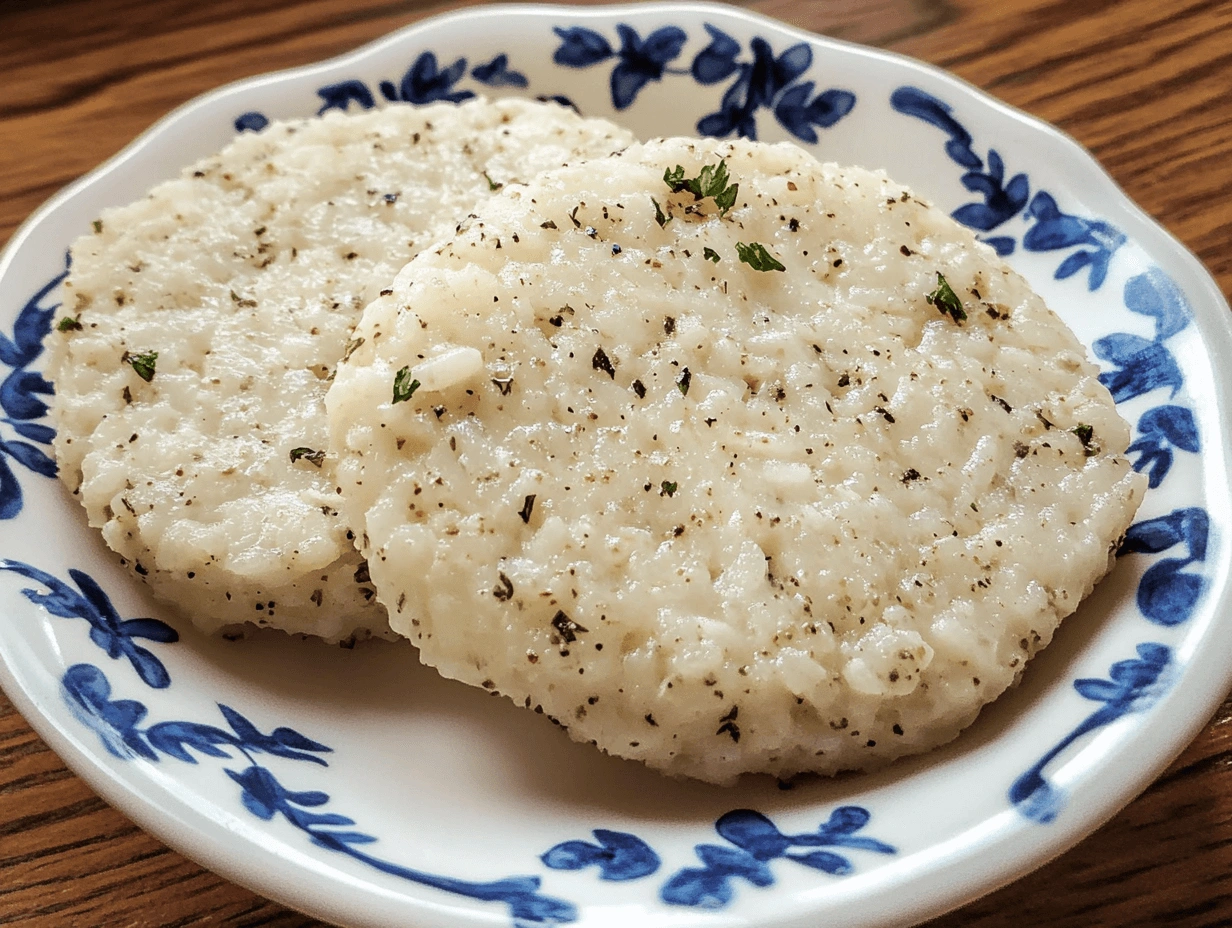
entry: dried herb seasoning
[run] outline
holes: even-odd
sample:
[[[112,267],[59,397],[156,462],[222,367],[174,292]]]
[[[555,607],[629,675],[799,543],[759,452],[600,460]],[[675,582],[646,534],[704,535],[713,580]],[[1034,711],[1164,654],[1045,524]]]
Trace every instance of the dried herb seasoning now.
[[[941,313],[950,315],[957,322],[965,321],[967,317],[960,300],[951,287],[942,273],[936,272],[937,288],[932,292],[926,295],[926,301],[931,305],[936,306]]]
[[[736,249],[740,261],[747,264],[755,270],[764,272],[775,271],[786,271],[785,266],[772,256],[762,244],[755,242],[747,244],[737,241]]]
[[[673,193],[688,191],[698,200],[708,197],[713,198],[722,216],[733,207],[738,193],[738,184],[728,184],[729,176],[724,159],[716,165],[707,165],[702,167],[695,178],[686,178],[684,166],[676,165],[674,169],[666,169],[663,176],[664,181]]]
[[[409,366],[403,366],[395,376],[393,385],[392,404],[409,401],[421,384],[418,380],[412,378]]]
[[[520,517],[525,524],[529,523],[533,510],[536,498],[536,494],[530,494],[525,497],[523,507],[518,513]]]
[[[324,450],[316,450],[306,447],[298,447],[290,450],[290,459],[293,464],[302,458],[318,468],[322,466],[326,453]]]
[[[158,352],[153,351],[136,354],[126,351],[121,358],[121,362],[130,364],[138,376],[147,383],[152,381],[155,375]]]

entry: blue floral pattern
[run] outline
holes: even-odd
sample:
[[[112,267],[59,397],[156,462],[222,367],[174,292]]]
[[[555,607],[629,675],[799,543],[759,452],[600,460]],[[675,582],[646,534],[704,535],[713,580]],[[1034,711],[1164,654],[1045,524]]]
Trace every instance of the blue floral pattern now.
[[[715,830],[733,846],[701,844],[694,848],[703,866],[682,869],[672,876],[661,889],[660,898],[668,904],[714,909],[728,905],[734,897],[733,879],[741,878],[761,888],[773,885],[775,878],[768,862],[782,858],[833,875],[847,875],[855,870],[848,857],[826,850],[791,851],[797,849],[840,847],[883,854],[896,854],[896,848],[881,841],[855,834],[872,819],[868,810],[857,806],[844,806],[834,810],[829,819],[813,832],[785,835],[767,817],[756,811],[744,809],[728,812],[717,821]]]
[[[839,847],[891,855],[898,852],[891,844],[857,834],[872,818],[868,810],[858,806],[845,806],[835,809],[827,820],[813,832],[785,835],[767,816],[754,810],[736,809],[719,817],[714,828],[729,845],[699,844],[694,849],[703,866],[678,869],[662,886],[658,897],[669,905],[709,909],[723,909],[735,899],[734,881],[739,878],[762,888],[775,884],[775,876],[768,863],[777,859],[790,860],[805,867],[838,876],[850,874],[855,868],[848,857],[822,848]],[[651,875],[660,868],[659,856],[643,841],[632,834],[595,829],[596,844],[573,840],[556,845],[541,857],[545,865],[553,869],[578,870],[597,864],[601,880],[635,880]]]
[[[561,42],[552,59],[558,64],[575,68],[587,68],[614,58],[618,60],[610,75],[611,104],[619,111],[630,107],[646,83],[662,80],[664,74],[690,74],[700,85],[710,85],[733,79],[722,97],[719,110],[703,117],[696,126],[699,134],[720,137],[733,134],[750,139],[758,138],[756,118],[758,111],[769,108],[780,124],[799,140],[812,144],[819,140],[817,128],[830,128],[854,108],[856,96],[847,90],[830,89],[814,94],[814,81],[799,81],[813,64],[813,51],[807,43],[798,43],[776,55],[768,42],[756,36],[749,43],[750,58],[742,59],[743,48],[737,40],[711,24],[704,25],[711,42],[694,57],[688,71],[667,68],[680,55],[689,37],[679,27],[662,27],[643,39],[630,25],[617,24],[620,48],[615,50],[602,34],[580,26],[554,28]]]
[[[158,762],[160,753],[187,763],[197,763],[189,747],[208,757],[234,759],[223,747],[235,748],[252,763],[254,754],[262,753],[326,765],[317,755],[331,750],[289,728],[277,728],[266,736],[236,710],[221,704],[217,707],[232,730],[228,731],[206,724],[176,721],[161,722],[144,729],[138,726],[149,712],[143,703],[133,700],[112,700],[110,683],[103,671],[94,665],[83,663],[70,666],[61,680],[66,699],[79,718],[100,735],[109,753],[120,759],[142,758]]]
[[[437,102],[461,103],[476,96],[474,90],[458,86],[468,72],[468,60],[462,56],[442,68],[434,51],[423,51],[396,82],[385,78],[376,85],[381,98],[391,102],[404,102],[421,105]],[[332,109],[346,111],[353,105],[364,111],[377,106],[377,96],[365,81],[353,78],[320,87],[316,90],[321,102],[317,111],[318,116]],[[509,56],[501,52],[489,61],[474,65],[469,72],[472,79],[482,85],[493,88],[527,88],[528,81],[524,74],[510,68]],[[269,118],[256,110],[242,113],[233,122],[237,132],[263,130],[269,123]]]
[[[1095,291],[1104,283],[1112,256],[1127,240],[1124,234],[1106,222],[1062,213],[1051,194],[1039,189],[1032,199],[1029,177],[1024,173],[1015,173],[1007,182],[1004,161],[996,149],[989,149],[985,160],[973,150],[973,136],[955,117],[950,105],[918,88],[904,85],[891,94],[891,105],[896,111],[921,120],[943,131],[948,137],[944,149],[948,157],[965,170],[960,180],[966,189],[981,196],[982,201],[961,205],[951,214],[955,220],[983,234],[998,229],[1025,210],[1024,218],[1035,220],[1035,224],[1023,235],[1022,244],[1028,251],[1041,252],[1077,248],[1058,267],[1054,275],[1058,279],[1068,278],[1088,267],[1088,290]],[[1011,254],[1017,245],[1015,237],[1005,234],[981,238],[1003,256]]]
[[[1113,366],[1099,376],[1118,405],[1165,388],[1171,401],[1184,386],[1182,371],[1165,341],[1188,327],[1192,317],[1183,293],[1161,269],[1153,267],[1126,280],[1122,295],[1127,310],[1153,320],[1154,338],[1121,332],[1099,338],[1092,345],[1095,355]],[[1128,714],[1148,709],[1170,685],[1171,650],[1161,643],[1149,642],[1138,645],[1138,658],[1113,664],[1108,680],[1080,679],[1073,685],[1083,697],[1105,703],[1066,735],[1010,786],[1009,799],[1022,814],[1039,823],[1053,822],[1064,807],[1064,794],[1043,777],[1044,768],[1080,738]],[[1205,563],[1210,525],[1205,508],[1187,507],[1131,525],[1118,553],[1158,555],[1180,546],[1184,554],[1159,560],[1146,569],[1137,586],[1136,601],[1140,613],[1149,622],[1160,627],[1174,627],[1189,621],[1207,586],[1204,576],[1191,567]],[[1150,408],[1138,418],[1138,436],[1128,448],[1136,470],[1147,472],[1149,488],[1158,488],[1171,470],[1177,452],[1200,453],[1201,445],[1195,416],[1188,406],[1169,402]]]
[[[1120,403],[1163,387],[1170,389],[1170,398],[1183,386],[1183,375],[1165,341],[1189,326],[1190,314],[1183,295],[1169,277],[1156,267],[1127,280],[1123,295],[1125,306],[1134,313],[1152,318],[1155,323],[1155,335],[1151,340],[1129,333],[1115,333],[1095,341],[1091,347],[1097,357],[1112,364],[1114,369],[1101,375],[1100,380],[1111,392],[1115,401]]]
[[[610,76],[610,87],[613,106],[619,110],[627,109],[635,100],[638,93],[648,82],[661,80],[668,63],[677,58],[687,41],[687,35],[682,29],[672,26],[660,28],[643,39],[628,24],[618,24],[616,28],[621,44],[620,51],[615,51],[601,34],[583,27],[555,28],[555,32],[563,41],[552,57],[557,64],[577,68],[585,68],[614,57],[619,59]]]
[[[753,139],[758,138],[757,114],[769,108],[780,125],[800,141],[815,145],[819,140],[818,130],[832,127],[852,110],[857,98],[848,90],[832,88],[815,93],[815,81],[801,80],[813,63],[813,49],[806,43],[798,43],[777,54],[766,40],[756,37],[750,41],[747,57],[740,42],[711,24],[704,25],[710,42],[694,56],[689,69],[668,67],[680,57],[689,38],[685,30],[675,26],[664,26],[643,37],[631,25],[616,24],[619,49],[598,31],[579,26],[553,28],[560,41],[552,59],[561,66],[584,69],[615,59],[608,82],[612,104],[618,111],[631,107],[646,84],[662,81],[665,75],[690,76],[701,86],[731,80],[721,99],[718,110],[703,117],[696,126],[700,134],[721,137],[732,135]],[[459,103],[474,97],[475,91],[460,84],[468,74],[468,59],[462,56],[443,66],[433,51],[422,51],[399,80],[379,80],[376,92],[364,81],[354,77],[318,88],[318,116],[332,109],[345,111],[354,106],[364,110],[376,107],[378,98],[421,105],[441,101]],[[528,88],[527,76],[510,68],[510,57],[505,53],[469,68],[470,78],[490,88]],[[262,112],[247,111],[234,119],[235,131],[261,131],[270,121]],[[573,107],[573,102],[559,95],[539,96]]]
[[[264,114],[254,111],[250,111],[241,114],[233,122],[234,127],[237,132],[251,131],[258,132],[262,130],[269,124],[269,120]]]
[[[178,640],[178,633],[169,625],[154,618],[121,619],[107,595],[91,577],[80,570],[70,569],[69,574],[78,589],[49,574],[25,563],[0,559],[0,569],[17,573],[42,585],[48,592],[30,588],[22,590],[23,595],[34,604],[46,608],[50,614],[61,617],[85,619],[91,626],[90,639],[113,659],[126,658],[143,681],[152,688],[162,689],[170,685],[170,677],[163,663],[150,651],[134,642],[134,638],[169,644]]]
[[[61,678],[61,695],[73,716],[98,736],[105,750],[116,759],[158,763],[166,759],[197,765],[200,757],[233,762],[222,769],[240,789],[239,800],[248,812],[264,822],[280,816],[320,848],[341,853],[392,876],[476,900],[505,903],[515,928],[558,925],[577,921],[576,904],[540,893],[540,876],[517,876],[485,882],[459,879],[402,866],[360,849],[380,839],[359,829],[354,819],[325,809],[332,797],[321,790],[290,790],[258,758],[262,755],[327,767],[331,748],[287,726],[276,727],[267,733],[234,708],[218,702],[217,709],[226,727],[197,721],[170,720],[146,724],[150,709],[140,700],[113,698],[113,686],[104,671],[90,662],[70,665]],[[893,855],[893,846],[857,834],[872,816],[862,807],[843,806],[814,832],[785,835],[764,814],[744,808],[721,815],[714,827],[733,846],[699,845],[694,848],[704,866],[682,868],[661,887],[660,898],[671,905],[718,908],[732,901],[736,877],[763,887],[775,883],[768,863],[780,857],[832,875],[845,875],[855,870],[847,857],[818,848],[839,847]],[[173,682],[163,662],[132,640],[137,638],[169,644],[179,640],[176,631],[161,621],[147,618],[123,620],[97,582],[81,570],[69,569],[74,586],[29,564],[0,559],[0,568],[31,579],[45,589],[23,588],[24,597],[56,616],[87,619],[91,627],[90,640],[113,658],[126,657],[142,682],[154,689],[166,689]],[[601,881],[635,881],[658,872],[662,859],[642,838],[623,832],[595,828],[594,843],[577,840],[561,842],[541,855],[540,861],[551,870],[582,870],[597,866]]]
[[[1104,704],[1071,731],[1014,782],[1009,791],[1009,799],[1022,815],[1041,823],[1048,823],[1055,820],[1063,804],[1064,793],[1044,778],[1043,771],[1051,762],[1080,737],[1107,725],[1132,712],[1141,712],[1152,706],[1168,687],[1171,650],[1162,644],[1149,642],[1138,645],[1136,658],[1113,663],[1107,679],[1079,679],[1074,682],[1075,689],[1084,698]]]
[[[1128,239],[1107,221],[1064,213],[1050,193],[1038,189],[1032,198],[1028,175],[1020,172],[1007,179],[1003,158],[992,148],[983,159],[973,148],[973,136],[954,116],[952,106],[916,87],[904,86],[891,93],[892,108],[934,126],[946,134],[945,153],[966,171],[960,180],[966,189],[980,195],[982,201],[961,205],[951,215],[958,221],[982,233],[1000,229],[1019,214],[1031,224],[1022,237],[1022,247],[1032,252],[1071,251],[1054,272],[1055,279],[1064,280],[1086,269],[1088,290],[1097,291],[1107,279],[1112,258]],[[1153,267],[1126,280],[1123,301],[1131,312],[1154,319],[1154,338],[1119,331],[1095,340],[1091,350],[1111,367],[1099,376],[1117,404],[1166,388],[1172,401],[1185,384],[1182,371],[1166,341],[1189,325],[1190,312],[1182,292],[1160,268]],[[1171,627],[1189,620],[1207,585],[1202,575],[1187,568],[1205,561],[1210,518],[1203,508],[1189,507],[1131,526],[1120,552],[1124,554],[1158,554],[1183,544],[1186,555],[1162,559],[1147,569],[1138,585],[1137,604],[1142,616],[1155,625]],[[1041,823],[1055,820],[1064,798],[1042,778],[1042,768],[1078,739],[1131,711],[1139,711],[1152,703],[1136,685],[1157,694],[1170,651],[1162,644],[1140,644],[1138,660],[1114,664],[1111,684],[1081,679],[1074,684],[1086,698],[1101,698],[1107,704],[1069,733],[1013,784],[1009,798],[1023,814]],[[1138,418],[1138,435],[1128,448],[1135,470],[1147,471],[1149,488],[1160,487],[1180,452],[1199,454],[1201,445],[1195,416],[1190,408],[1170,401],[1149,409]],[[982,238],[1004,256],[1014,252],[1017,240],[1009,234]],[[1119,695],[1105,699],[1114,684]]]
[[[329,793],[286,788],[263,758],[327,767],[331,748],[289,727],[262,728],[231,706],[216,704],[220,721],[148,721],[151,712],[140,700],[113,697],[113,685],[100,666],[76,662],[62,674],[62,694],[71,712],[116,759],[153,763],[219,761],[245,809],[260,821],[286,820],[315,846],[348,856],[386,874],[475,900],[503,903],[517,928],[575,922],[576,904],[543,894],[539,875],[472,882],[405,867],[368,852],[378,839],[333,810]],[[688,76],[699,86],[723,88],[717,107],[696,123],[700,134],[757,138],[765,110],[794,138],[812,144],[853,110],[855,94],[805,79],[815,62],[811,46],[800,42],[777,51],[760,36],[743,42],[707,23],[704,48],[682,61],[690,36],[676,25],[642,33],[620,22],[613,38],[580,26],[557,26],[556,64],[579,70],[610,64],[608,88],[616,110],[631,108],[647,85]],[[946,156],[961,169],[961,186],[973,196],[951,214],[1004,256],[1016,250],[1058,254],[1055,280],[1084,279],[1089,292],[1103,288],[1127,236],[1106,220],[1064,212],[1054,195],[1008,165],[998,149],[977,144],[950,104],[916,87],[902,86],[890,95],[892,109],[942,131]],[[1153,323],[1153,333],[1112,332],[1091,345],[1106,368],[1101,378],[1119,404],[1164,391],[1166,396],[1140,414],[1129,454],[1153,490],[1162,486],[1179,459],[1203,451],[1197,418],[1184,393],[1185,377],[1169,340],[1192,321],[1183,292],[1160,268],[1153,267],[1124,283],[1124,306]],[[735,899],[741,880],[758,888],[775,885],[774,861],[783,860],[836,877],[853,872],[859,858],[845,851],[893,856],[896,847],[861,833],[873,815],[861,806],[842,806],[814,831],[787,835],[761,812],[738,808],[714,822],[723,844],[701,843],[692,848],[700,864],[680,867],[659,886],[659,898],[668,905],[705,909],[725,908]],[[67,269],[35,293],[16,315],[12,335],[0,334],[0,362],[11,370],[0,385],[1,420],[18,438],[0,440],[0,519],[12,519],[23,509],[23,493],[10,462],[49,478],[56,472],[47,451],[55,432],[43,422],[52,385],[31,367],[38,358],[59,304],[50,302]],[[1041,824],[1055,821],[1065,808],[1065,791],[1048,779],[1047,769],[1083,738],[1127,716],[1153,707],[1180,670],[1171,646],[1144,640],[1131,658],[1114,662],[1104,678],[1078,678],[1072,686],[1094,709],[1011,784],[1006,798],[1024,817]],[[1189,621],[1206,592],[1210,515],[1200,506],[1185,506],[1130,526],[1119,554],[1153,558],[1136,588],[1137,609],[1158,635]],[[177,642],[175,629],[153,618],[123,619],[97,582],[81,570],[67,570],[70,583],[22,562],[0,559],[0,570],[24,576],[39,586],[20,592],[55,617],[85,619],[91,641],[114,660],[126,662],[145,686],[161,691],[173,683],[167,666],[144,644]],[[317,88],[318,112],[374,108],[382,100],[421,104],[470,100],[478,87],[527,89],[529,82],[504,52],[480,63],[422,50],[402,74],[371,83],[352,77]],[[660,873],[664,860],[645,840],[627,832],[594,828],[591,840],[564,840],[539,857],[549,871],[593,871],[602,882],[632,882]],[[270,121],[262,112],[248,111],[234,118],[236,131],[261,131]]]
[[[1107,222],[1066,214],[1060,211],[1053,197],[1044,191],[1038,191],[1026,211],[1037,222],[1023,236],[1023,245],[1027,250],[1037,252],[1061,250],[1077,246],[1093,246],[1089,249],[1080,247],[1072,253],[1059,265],[1054,274],[1056,279],[1065,279],[1089,267],[1088,290],[1097,290],[1105,281],[1112,256],[1127,240],[1125,235]]]
[[[1151,489],[1158,488],[1174,463],[1174,451],[1199,452],[1200,448],[1196,421],[1191,410],[1183,406],[1166,404],[1149,410],[1140,417],[1137,424],[1138,437],[1128,448],[1129,455],[1139,455],[1134,463],[1135,470],[1147,472]]]
[[[1160,554],[1180,544],[1185,548],[1185,556],[1161,559],[1147,569],[1139,583],[1136,599],[1139,609],[1147,620],[1157,625],[1169,627],[1188,621],[1207,585],[1202,575],[1184,571],[1188,566],[1205,562],[1209,529],[1209,518],[1204,508],[1190,507],[1176,510],[1167,515],[1137,523],[1129,528],[1120,553]]]
[[[279,815],[310,838],[313,845],[346,855],[390,875],[480,901],[505,903],[516,928],[555,925],[576,921],[576,905],[538,892],[541,881],[537,876],[519,876],[484,882],[456,879],[398,865],[359,849],[379,839],[355,828],[357,822],[344,815],[322,810],[332,799],[323,791],[297,791],[286,788],[269,769],[258,762],[255,755],[263,754],[327,766],[320,755],[332,749],[288,727],[278,727],[266,735],[236,710],[220,703],[217,707],[231,730],[197,722],[167,721],[142,728],[149,709],[141,702],[130,699],[113,700],[111,683],[98,667],[85,663],[69,666],[64,675],[61,688],[69,708],[80,721],[98,734],[107,752],[118,758],[158,762],[165,757],[192,764],[198,762],[192,751],[210,758],[247,761],[241,770],[228,765],[223,771],[240,789],[240,801],[250,814],[266,822]]]
[[[19,437],[0,440],[0,520],[12,519],[22,511],[24,504],[22,487],[8,460],[44,477],[55,477],[57,470],[54,460],[41,446],[50,446],[56,432],[49,426],[37,421],[45,417],[48,407],[43,398],[52,394],[52,385],[39,373],[29,368],[43,353],[43,341],[51,329],[52,320],[60,304],[48,302],[69,271],[64,269],[28,299],[16,316],[12,338],[0,332],[0,363],[11,370],[0,384],[0,420]]]
[[[390,103],[398,101],[421,105],[437,102],[459,103],[474,97],[475,91],[457,86],[467,74],[468,61],[461,56],[442,68],[433,51],[425,51],[418,56],[396,84],[393,80],[381,80],[378,85],[381,96]],[[366,110],[376,106],[373,92],[361,81],[355,79],[320,88],[317,92],[323,102],[317,115],[331,109],[347,109],[352,102]],[[525,88],[528,82],[524,75],[509,68],[509,57],[505,54],[499,54],[489,62],[478,64],[470,69],[470,77],[484,86]]]
[[[580,870],[592,866],[599,867],[601,881],[626,881],[638,879],[652,874],[658,870],[661,864],[659,856],[646,842],[631,834],[596,828],[592,833],[597,843],[573,840],[557,844],[541,856],[542,862],[551,869],[564,870]]]

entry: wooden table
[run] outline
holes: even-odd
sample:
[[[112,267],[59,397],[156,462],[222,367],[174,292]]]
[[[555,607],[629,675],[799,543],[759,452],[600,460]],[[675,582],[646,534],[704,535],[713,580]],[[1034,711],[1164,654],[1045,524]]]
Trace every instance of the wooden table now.
[[[1232,284],[1232,0],[755,0],[740,4],[817,32],[904,52],[945,67],[1012,104],[1060,126],[1088,147],[1135,200],[1179,237],[1211,269],[1225,294]],[[237,78],[333,56],[455,4],[408,0],[6,0],[0,10],[0,238],[6,239],[29,213],[60,188],[110,156],[165,112],[201,92]],[[100,800],[44,744],[0,694],[0,924],[24,926],[304,926],[320,924],[208,873],[150,837]],[[1232,926],[1232,706],[1230,700],[1165,775],[1108,825],[1053,863],[1012,885],[931,923],[934,928],[1021,928],[1025,926]]]

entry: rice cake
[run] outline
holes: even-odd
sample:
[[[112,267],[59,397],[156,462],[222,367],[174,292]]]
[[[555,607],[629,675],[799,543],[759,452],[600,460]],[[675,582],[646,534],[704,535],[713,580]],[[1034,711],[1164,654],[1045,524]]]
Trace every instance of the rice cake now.
[[[754,770],[779,776],[869,768],[949,741],[1009,685],[1105,572],[1145,490],[1125,455],[1130,433],[1076,338],[1015,273],[967,230],[880,173],[821,164],[793,145],[673,139],[639,145],[613,157],[554,170],[484,203],[451,241],[421,253],[365,312],[356,334],[363,342],[340,368],[327,400],[340,497],[395,631],[410,637],[439,672],[545,712],[576,738],[667,772],[723,784]],[[738,192],[703,176],[722,162]],[[701,176],[701,198],[681,187]]]
[[[64,305],[82,328],[52,334],[48,371],[55,384],[56,451],[62,478],[79,495],[91,522],[161,598],[181,604],[199,626],[209,631],[247,621],[336,640],[358,632],[388,633],[386,620],[338,513],[327,443],[323,397],[361,309],[421,247],[447,232],[492,190],[579,155],[601,155],[631,143],[632,135],[603,120],[587,120],[555,104],[508,100],[385,109],[273,124],[259,134],[248,133],[130,206],[105,211],[93,232],[74,243]]]

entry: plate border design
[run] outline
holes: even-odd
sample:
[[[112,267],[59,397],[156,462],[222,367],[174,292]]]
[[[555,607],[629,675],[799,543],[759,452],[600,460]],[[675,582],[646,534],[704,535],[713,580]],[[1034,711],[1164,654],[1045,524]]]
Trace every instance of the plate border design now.
[[[1101,727],[1131,714],[1143,717],[1138,724],[1144,731],[1152,730],[1157,745],[1133,772],[1125,774],[1115,797],[1090,802],[1076,815],[1057,815],[1052,829],[1038,829],[1037,833],[1051,832],[1054,837],[1044,840],[1026,838],[1011,856],[1004,842],[972,869],[972,873],[954,885],[915,893],[915,917],[929,917],[973,897],[977,876],[983,886],[1013,877],[1071,844],[1126,802],[1151,779],[1199,728],[1217,703],[1208,688],[1185,697],[1199,707],[1183,723],[1173,725],[1165,738],[1146,710],[1179,698],[1183,671],[1202,665],[1208,673],[1217,668],[1226,680],[1228,662],[1216,663],[1217,654],[1182,654],[1179,647],[1154,683],[1148,685],[1133,698],[1115,693],[1109,687],[1126,685],[1127,675],[1116,668],[1134,662],[1135,658],[1114,662],[1105,681],[1083,677],[1073,682],[1081,698],[1125,706],[1127,711],[1096,726]],[[706,17],[814,44],[818,48],[852,48],[845,43],[810,35],[751,13],[704,4],[652,4],[584,10],[538,6],[513,6],[449,14],[407,28],[348,55],[284,74],[255,78],[201,97],[163,120],[100,169],[75,184],[38,211],[14,237],[0,263],[0,278],[9,271],[14,255],[24,247],[37,225],[56,208],[175,125],[187,113],[215,103],[222,97],[274,85],[293,75],[297,81],[327,71],[337,71],[397,44],[419,42],[422,48],[433,30],[462,22],[477,23],[480,16],[501,15],[568,18],[572,22],[614,23],[614,16],[655,25],[654,19],[677,15],[687,17]],[[1226,359],[1232,357],[1232,328],[1225,319],[1215,317],[1210,306],[1222,304],[1222,296],[1201,270],[1195,259],[1127,199],[1101,169],[1075,143],[1051,127],[1000,104],[982,92],[937,69],[892,54],[873,50],[862,50],[865,55],[904,72],[912,71],[915,79],[900,86],[916,85],[940,101],[949,92],[976,95],[972,104],[1005,118],[1028,123],[1053,147],[1062,146],[1072,159],[1081,155],[1083,170],[1105,186],[1105,193],[1114,198],[1109,224],[1126,230],[1126,243],[1141,242],[1154,253],[1167,252],[1161,262],[1174,272],[1186,271],[1181,279],[1203,297],[1204,336],[1210,352]],[[1136,539],[1127,540],[1124,555],[1161,555],[1181,544],[1187,552],[1181,557],[1159,557],[1150,564],[1146,573],[1164,567],[1153,576],[1192,576],[1199,581],[1199,597],[1193,600],[1179,624],[1185,624],[1198,605],[1206,604],[1217,588],[1225,600],[1223,572],[1206,556],[1207,535],[1196,530],[1192,510],[1202,507],[1185,507],[1135,525]],[[35,704],[15,681],[25,678],[7,665],[0,653],[0,678],[4,679],[18,708],[30,719],[32,724],[60,753],[76,760],[75,767],[92,785],[148,828],[167,837],[152,824],[156,820],[130,787],[105,772],[98,759],[82,751],[76,741],[58,731],[56,721],[41,716]],[[1179,452],[1200,453],[1194,408],[1170,402],[1140,415],[1131,455],[1138,455],[1134,468],[1148,472],[1155,488],[1163,481]],[[1165,371],[1166,367],[1152,367],[1149,356],[1159,359],[1171,350],[1163,343],[1169,336],[1157,331],[1155,340],[1142,339],[1141,351],[1130,351],[1131,367],[1137,371]],[[1005,181],[1005,164],[991,147],[988,156],[973,173],[983,175],[992,187],[1009,188],[1018,174]],[[1071,219],[1095,221],[1063,213],[1053,200],[1054,213],[1042,202],[1045,213],[1023,215],[1028,221],[1064,223]],[[200,852],[213,867],[243,882],[252,882],[214,850]],[[1215,452],[1218,465],[1225,465],[1227,441],[1216,435],[1203,435],[1201,452]],[[890,912],[889,903],[871,903],[853,924],[866,925]],[[312,897],[313,911],[337,919],[345,912],[318,893]],[[1167,627],[1170,623],[1154,622],[1143,605],[1145,582],[1138,583],[1138,606],[1148,624]],[[1218,402],[1222,420],[1226,420],[1227,390],[1217,384],[1213,403]],[[1138,660],[1146,664],[1159,663],[1140,649],[1152,645],[1168,648],[1159,642],[1145,641],[1138,645]],[[1071,268],[1067,276],[1077,276],[1082,267],[1088,267],[1087,284],[1091,290],[1094,274],[1093,260]],[[595,829],[597,854],[610,850],[598,836],[603,829]],[[257,888],[263,893],[273,893],[272,887],[264,883]],[[1223,646],[1220,653],[1225,658],[1232,654],[1232,647]],[[35,302],[51,293],[51,289],[40,290]],[[287,889],[280,897],[291,904],[306,905],[286,897]],[[1056,278],[1072,258],[1073,253],[1057,269]],[[1110,262],[1122,246],[1118,244],[1108,256]],[[436,65],[436,76],[451,69]],[[178,832],[178,845],[183,846],[184,830]],[[1161,266],[1157,271],[1171,281]],[[1101,715],[1098,708],[1087,719]],[[1179,387],[1166,382],[1155,386]],[[1097,243],[1076,243],[1077,248]],[[1040,199],[1039,190],[1029,204]],[[1023,816],[1033,823],[1040,819]],[[1077,738],[1093,730],[1088,727]],[[1025,838],[1028,832],[1015,833]],[[91,622],[91,638],[95,627]]]

